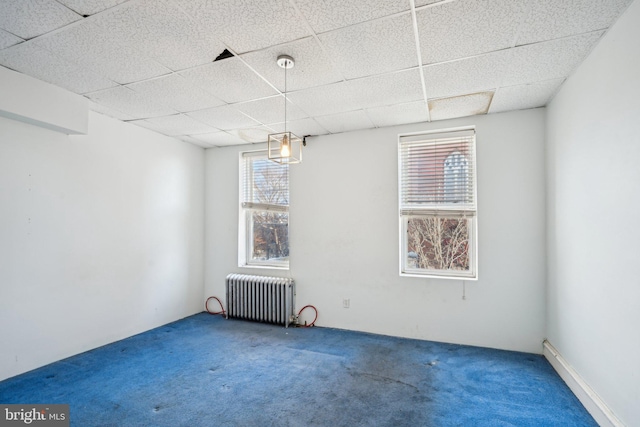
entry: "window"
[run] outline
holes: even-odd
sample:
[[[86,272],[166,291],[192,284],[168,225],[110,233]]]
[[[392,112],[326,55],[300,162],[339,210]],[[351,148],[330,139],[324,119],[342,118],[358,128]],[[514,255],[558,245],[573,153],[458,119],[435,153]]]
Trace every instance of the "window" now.
[[[241,153],[240,237],[239,266],[257,266],[283,268],[288,268],[289,262],[289,240],[288,235],[289,211],[289,170],[288,165],[281,165],[267,159],[267,151],[256,151]]]
[[[399,206],[401,230],[400,275],[471,279],[477,278],[476,259],[476,241],[475,134],[473,129],[457,131],[403,135],[399,136]]]

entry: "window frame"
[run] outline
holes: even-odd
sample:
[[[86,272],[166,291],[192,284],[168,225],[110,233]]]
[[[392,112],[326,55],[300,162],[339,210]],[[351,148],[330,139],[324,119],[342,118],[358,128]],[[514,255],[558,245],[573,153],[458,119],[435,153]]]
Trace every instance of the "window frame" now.
[[[463,280],[478,280],[478,249],[477,178],[476,134],[474,126],[398,134],[398,186],[399,230],[399,275],[405,277],[412,277]],[[436,204],[426,207],[416,207],[408,208],[403,206],[403,159],[402,154],[403,138],[424,137],[425,140],[433,139],[438,134],[453,134],[457,132],[473,132],[472,153],[472,158],[468,160],[468,167],[472,167],[471,179],[473,203],[473,209],[465,208],[457,209],[450,204],[443,203],[441,207]],[[407,265],[409,243],[408,238],[408,223],[411,218],[468,218],[468,247],[469,271],[457,270],[448,270],[413,268]]]
[[[245,202],[245,179],[248,174],[245,170],[248,157],[262,158],[268,162],[268,154],[266,149],[259,150],[243,151],[239,153],[239,210],[238,249],[238,267],[253,268],[289,270],[289,257],[285,260],[260,260],[252,259],[252,255],[254,247],[253,230],[253,214],[256,212],[281,212],[287,214],[287,240],[288,236],[290,219],[289,214],[289,204],[285,205],[278,205],[264,204],[252,202]],[[274,167],[290,167],[287,165],[281,165],[274,162]],[[253,168],[250,175],[253,179]]]

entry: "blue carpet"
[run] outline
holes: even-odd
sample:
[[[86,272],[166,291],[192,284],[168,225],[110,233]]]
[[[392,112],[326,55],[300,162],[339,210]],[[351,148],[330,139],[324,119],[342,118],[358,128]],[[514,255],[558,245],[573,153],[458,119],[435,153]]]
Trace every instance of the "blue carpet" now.
[[[544,358],[539,355],[398,338],[324,328],[290,328],[226,319],[202,313],[0,382],[0,403],[70,403],[71,426],[450,426],[598,426]]]

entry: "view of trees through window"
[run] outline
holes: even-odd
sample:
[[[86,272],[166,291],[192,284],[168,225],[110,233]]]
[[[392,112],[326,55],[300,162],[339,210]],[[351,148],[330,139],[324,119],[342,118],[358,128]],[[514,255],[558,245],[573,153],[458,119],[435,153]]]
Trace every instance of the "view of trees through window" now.
[[[407,258],[407,267],[434,270],[469,270],[469,227],[468,220],[464,218],[449,218],[425,216],[409,218],[407,228]]]
[[[267,261],[272,260],[287,261],[289,256],[288,220],[289,188],[289,173],[287,165],[279,165],[264,158],[252,158],[251,162],[252,176],[252,202],[255,207],[249,214],[251,218],[251,251],[250,256],[251,260]]]

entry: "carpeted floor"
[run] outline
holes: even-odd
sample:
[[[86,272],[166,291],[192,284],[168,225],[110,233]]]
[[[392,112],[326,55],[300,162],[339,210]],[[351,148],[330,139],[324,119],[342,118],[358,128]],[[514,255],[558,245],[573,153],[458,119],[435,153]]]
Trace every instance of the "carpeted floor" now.
[[[0,403],[69,403],[71,425],[79,427],[106,426],[451,426],[598,426],[543,357],[538,355],[398,338],[324,328],[290,328],[233,320],[202,313],[0,382]]]

